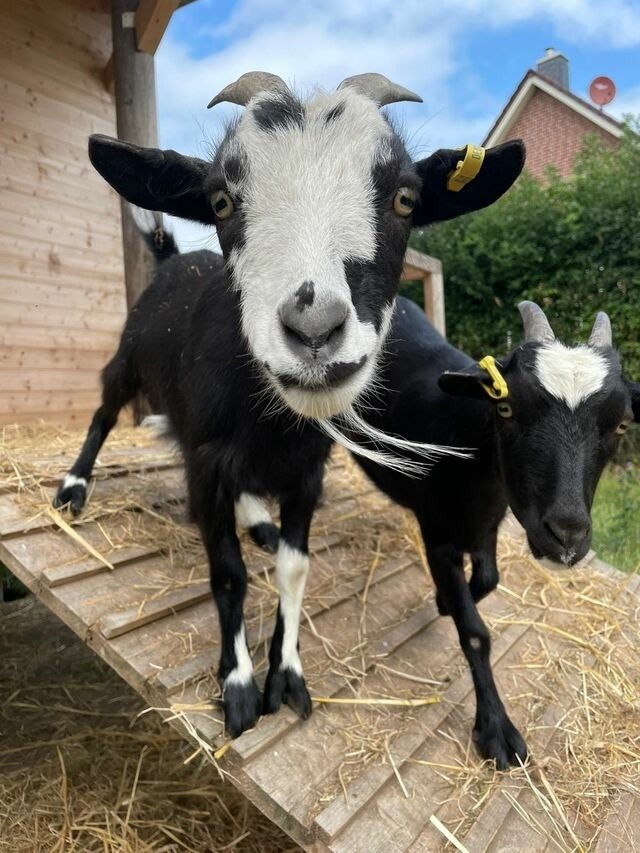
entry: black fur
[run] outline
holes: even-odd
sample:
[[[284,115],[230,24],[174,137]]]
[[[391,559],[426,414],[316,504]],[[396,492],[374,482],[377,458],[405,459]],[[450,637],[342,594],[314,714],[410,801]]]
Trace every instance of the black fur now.
[[[311,422],[299,419],[292,413],[266,414],[264,379],[250,360],[239,326],[239,295],[229,288],[222,258],[212,252],[203,251],[176,256],[164,262],[128,318],[118,350],[103,372],[103,403],[95,415],[80,456],[69,473],[89,479],[98,450],[116,420],[119,410],[139,392],[146,396],[154,411],[166,414],[184,453],[191,511],[199,526],[210,561],[212,590],[219,610],[222,640],[219,676],[222,683],[237,664],[233,641],[242,627],[242,607],[246,589],[246,573],[235,529],[234,504],[242,492],[273,496],[281,502],[283,521],[282,535],[288,542],[285,507],[289,507],[290,525],[304,531],[296,545],[302,549],[320,488],[323,468],[331,443]],[[245,686],[233,685],[224,688],[224,708],[229,731],[234,736],[255,723],[262,704],[254,682]],[[296,707],[307,716],[310,706],[299,697],[306,691],[302,677],[299,685],[286,687]],[[56,505],[67,503],[68,495],[61,488],[56,498]],[[74,493],[74,512],[85,502]]]
[[[222,643],[219,672],[222,683],[238,664],[233,643],[243,625],[242,607],[246,588],[246,572],[235,531],[234,502],[244,490],[254,495],[272,494],[281,501],[282,541],[305,553],[310,521],[321,488],[322,470],[331,442],[309,422],[287,413],[269,414],[271,393],[241,331],[241,298],[221,257],[205,251],[176,256],[174,243],[157,228],[147,242],[162,263],[152,283],[130,313],[116,354],[103,371],[103,398],[71,474],[89,480],[99,448],[115,423],[120,409],[141,392],[148,398],[154,411],[167,414],[185,458],[191,515],[199,525],[210,562],[212,588],[220,616]],[[250,173],[251,165],[233,143],[238,124],[231,124],[211,163],[168,150],[146,149],[102,136],[91,136],[88,153],[95,168],[125,199],[141,207],[215,226],[226,261],[232,250],[243,250],[246,212],[241,193],[228,184]],[[393,162],[374,176],[378,203],[376,215],[377,251],[373,264],[345,265],[355,313],[379,330],[384,306],[393,303],[412,219],[395,216],[391,202],[400,180],[428,194],[442,188],[444,155],[412,165],[398,134],[392,134]],[[500,180],[479,180],[476,190],[457,199],[457,213],[489,204],[516,178],[521,166],[513,156],[514,143],[488,162],[504,163]],[[304,124],[304,107],[293,95],[264,99],[251,107],[253,119],[267,132]],[[255,685],[239,685],[232,679],[224,698],[225,713],[233,734],[253,724],[256,714]],[[307,714],[304,682],[271,674],[269,708],[289,699],[299,713]],[[86,489],[79,484],[58,490],[56,505],[68,504],[78,513],[86,499]],[[210,199],[218,189],[234,193],[232,214],[225,220],[215,217]],[[317,359],[316,337],[289,336],[306,357]],[[342,363],[324,381],[340,381],[360,365]],[[316,304],[305,307],[304,316],[316,310]],[[334,346],[342,327],[332,330]],[[444,219],[453,215],[444,205]],[[328,335],[325,350],[332,345]]]
[[[267,132],[272,132],[280,128],[289,127],[303,127],[305,115],[303,104],[294,96],[287,94],[283,94],[275,98],[264,99],[253,108],[252,113],[255,121],[260,128]]]
[[[508,384],[513,418],[504,421],[480,384],[489,378],[468,356],[452,347],[433,329],[417,305],[400,297],[398,301],[380,373],[381,387],[374,409],[364,415],[376,428],[416,441],[475,449],[472,460],[441,456],[426,477],[413,479],[357,456],[356,460],[377,486],[394,500],[413,511],[419,523],[436,589],[439,612],[452,615],[472,673],[477,701],[475,736],[479,752],[502,768],[526,756],[525,743],[509,719],[496,689],[490,665],[490,639],[475,604],[496,586],[499,578],[496,560],[497,529],[510,503],[524,527],[536,552],[560,560],[567,550],[545,530],[554,508],[560,518],[572,515],[588,518],[594,491],[606,460],[610,458],[617,443],[615,428],[640,400],[639,386],[622,379],[618,358],[613,350],[603,353],[611,365],[610,377],[604,390],[588,400],[572,415],[567,407],[543,390],[532,375],[536,344],[524,344],[499,363]],[[463,555],[470,554],[473,572],[468,585],[463,574]],[[579,559],[589,548],[590,533],[573,558]]]

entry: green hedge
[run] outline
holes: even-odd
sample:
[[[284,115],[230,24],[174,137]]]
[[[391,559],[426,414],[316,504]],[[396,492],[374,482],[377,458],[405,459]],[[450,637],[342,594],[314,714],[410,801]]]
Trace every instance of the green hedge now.
[[[412,234],[411,246],[443,260],[447,330],[450,341],[473,356],[503,353],[520,339],[521,327],[516,305],[524,297],[542,304],[558,336],[568,340],[585,340],[598,310],[604,310],[611,316],[615,342],[623,356],[627,374],[640,380],[640,154],[639,121],[629,119],[620,147],[613,152],[592,136],[586,140],[572,180],[562,181],[550,171],[548,186],[544,186],[525,173],[503,199],[485,210]]]

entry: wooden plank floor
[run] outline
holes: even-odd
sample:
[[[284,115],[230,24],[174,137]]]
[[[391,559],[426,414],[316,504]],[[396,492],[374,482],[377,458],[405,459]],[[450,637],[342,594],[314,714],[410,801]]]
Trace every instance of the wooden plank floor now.
[[[312,562],[301,633],[301,654],[311,694],[318,699],[313,716],[304,724],[286,708],[230,744],[225,740],[213,674],[218,654],[218,625],[208,588],[206,560],[195,529],[184,521],[184,483],[180,463],[167,444],[137,439],[128,448],[124,429],[115,447],[103,449],[87,512],[73,526],[85,544],[75,541],[47,508],[57,477],[67,469],[82,439],[79,434],[31,455],[27,477],[14,462],[1,470],[17,472],[0,483],[0,559],[50,608],[149,702],[211,758],[215,750],[220,768],[239,789],[305,849],[368,853],[437,850],[447,843],[430,818],[440,820],[470,852],[506,850],[640,849],[637,790],[620,768],[591,766],[600,756],[640,756],[638,708],[616,727],[612,715],[631,711],[637,698],[626,680],[625,655],[640,646],[637,628],[639,578],[621,575],[593,557],[571,572],[549,572],[527,556],[518,526],[508,522],[501,537],[501,587],[480,606],[492,633],[494,671],[512,718],[525,735],[537,764],[499,775],[475,756],[470,736],[474,713],[472,685],[450,620],[439,618],[415,526],[408,515],[378,494],[340,451],[328,467],[324,502],[312,527]],[[250,576],[246,627],[260,681],[265,676],[267,650],[275,616],[274,559],[243,540]],[[615,708],[601,707],[606,692],[617,691]]]

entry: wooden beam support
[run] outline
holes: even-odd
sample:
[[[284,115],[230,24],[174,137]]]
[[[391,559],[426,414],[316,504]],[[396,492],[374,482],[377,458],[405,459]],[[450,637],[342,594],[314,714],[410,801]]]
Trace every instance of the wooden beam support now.
[[[154,54],[159,44],[174,11],[180,4],[180,0],[140,0],[135,19],[135,28],[137,49],[150,54]]]
[[[423,284],[424,306],[426,316],[432,324],[442,335],[446,337],[444,287],[442,265],[440,260],[408,248],[405,254],[402,277],[405,280],[421,280]]]
[[[424,305],[427,317],[439,333],[446,337],[444,293],[443,275],[441,266],[438,261],[441,270],[430,272],[425,272],[423,278]]]
[[[138,0],[112,0],[112,28],[117,128],[118,138],[141,146],[157,147],[158,142],[154,56],[136,49],[134,18],[138,5]],[[133,306],[151,278],[153,267],[153,259],[135,224],[128,204],[122,199],[121,206],[126,296],[128,309]],[[142,413],[141,406],[135,406],[136,420]]]

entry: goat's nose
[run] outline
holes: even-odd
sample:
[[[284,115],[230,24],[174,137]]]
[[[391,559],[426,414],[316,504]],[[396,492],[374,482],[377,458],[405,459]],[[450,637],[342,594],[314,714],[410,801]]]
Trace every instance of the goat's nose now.
[[[331,345],[332,350],[337,349],[344,331],[344,326],[349,310],[348,302],[338,297],[325,298],[321,300],[315,298],[314,286],[312,282],[304,282],[296,292],[284,300],[278,307],[278,313],[287,342],[293,350],[311,350],[314,354],[326,345]]]
[[[544,525],[550,533],[564,548],[568,549],[576,547],[581,544],[590,532],[591,527],[589,515],[581,514],[547,517],[544,521]]]

